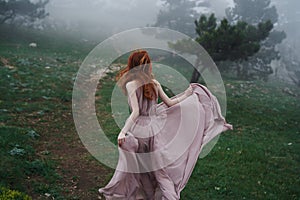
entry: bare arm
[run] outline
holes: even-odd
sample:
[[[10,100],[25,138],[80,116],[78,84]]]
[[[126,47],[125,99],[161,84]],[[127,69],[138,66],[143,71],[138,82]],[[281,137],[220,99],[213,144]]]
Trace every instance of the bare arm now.
[[[157,80],[154,80],[154,81],[158,87],[158,93],[163,102],[169,107],[174,105],[182,101],[190,95],[192,94],[193,90],[190,85],[189,87],[185,92],[184,94],[178,97],[173,99],[169,98],[163,90],[160,84]]]
[[[139,115],[139,109],[138,100],[136,94],[137,85],[135,82],[131,81],[126,84],[127,94],[128,94],[128,98],[130,98],[131,105],[132,111],[120,133],[118,137],[118,140],[119,146],[121,145],[124,140],[125,142],[125,135],[133,124],[134,124],[136,120]]]

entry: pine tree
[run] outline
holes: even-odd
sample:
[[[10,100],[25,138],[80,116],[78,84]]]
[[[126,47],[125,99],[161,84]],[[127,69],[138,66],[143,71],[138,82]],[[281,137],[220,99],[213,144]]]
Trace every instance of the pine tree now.
[[[212,14],[208,17],[202,15],[199,19],[195,21],[196,29],[198,36],[196,40],[209,54],[215,62],[226,61],[224,60],[239,61],[247,60],[251,56],[258,52],[260,48],[260,42],[266,39],[273,27],[272,21],[267,21],[263,23],[260,23],[256,26],[254,26],[242,21],[238,21],[237,23],[233,25],[229,23],[227,19],[224,18],[218,25],[216,17]],[[176,50],[181,53],[186,53],[193,54],[197,53],[197,52],[190,42],[185,40],[182,40],[170,45],[170,47]],[[200,76],[201,71],[199,72],[195,69],[191,78],[191,82],[197,82]],[[243,73],[240,65],[236,65],[236,67],[232,69],[236,72],[238,77]],[[203,71],[205,70],[205,65],[203,62],[201,55],[197,55],[198,58],[195,64],[197,66],[201,65],[201,61],[204,66]]]
[[[199,2],[188,0],[162,0],[163,4],[163,9],[160,10],[158,14],[156,22],[154,26],[173,29],[188,35],[195,38],[196,34],[194,25],[193,21],[199,17],[199,15],[194,8],[199,7],[206,7],[210,6],[208,1],[203,1]]]
[[[261,41],[261,46],[260,51],[248,60],[242,63],[241,68],[242,73],[240,74],[240,78],[247,79],[253,78],[255,77],[266,80],[269,75],[273,73],[273,70],[270,63],[274,60],[280,60],[280,55],[278,50],[276,50],[276,45],[281,43],[286,36],[285,32],[276,30],[273,29],[270,33],[266,40]],[[234,0],[234,7],[226,9],[226,15],[230,23],[234,24],[238,21],[243,21],[253,25],[256,25],[262,22],[265,22],[269,20],[274,24],[276,24],[278,20],[278,16],[277,11],[275,6],[271,6],[271,0]]]
[[[45,10],[45,5],[50,1],[48,0],[40,0],[36,3],[33,3],[29,0],[0,0],[0,25],[4,24],[19,25],[25,24],[27,25],[31,25],[35,20],[45,18],[48,14]]]

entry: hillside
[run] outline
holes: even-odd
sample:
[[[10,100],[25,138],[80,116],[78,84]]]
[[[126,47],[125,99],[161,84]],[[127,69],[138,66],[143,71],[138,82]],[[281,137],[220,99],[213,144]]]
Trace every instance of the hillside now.
[[[91,156],[82,144],[75,129],[71,107],[73,86],[77,71],[84,58],[96,43],[87,43],[71,39],[52,38],[48,36],[35,37],[24,36],[16,40],[9,38],[0,41],[0,151],[0,186],[26,193],[34,199],[98,199],[97,189],[105,185],[112,175],[113,170],[103,165]],[[223,78],[227,94],[227,121],[233,124],[235,130],[222,134],[216,146],[210,154],[204,158],[199,160],[188,184],[182,193],[182,199],[300,199],[300,193],[300,111],[300,92],[299,88],[281,83],[268,83],[257,81],[243,81]],[[96,106],[100,125],[110,133],[109,138],[115,142],[119,129],[114,122],[110,112],[110,95],[115,83],[112,80],[113,72],[100,81]],[[36,42],[38,46],[32,49],[27,45],[32,42]]]

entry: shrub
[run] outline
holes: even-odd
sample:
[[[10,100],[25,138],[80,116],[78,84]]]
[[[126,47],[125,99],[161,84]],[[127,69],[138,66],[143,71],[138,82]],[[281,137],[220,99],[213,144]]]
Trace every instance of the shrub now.
[[[15,190],[12,190],[4,187],[0,187],[0,200],[32,200],[32,198],[27,195]]]

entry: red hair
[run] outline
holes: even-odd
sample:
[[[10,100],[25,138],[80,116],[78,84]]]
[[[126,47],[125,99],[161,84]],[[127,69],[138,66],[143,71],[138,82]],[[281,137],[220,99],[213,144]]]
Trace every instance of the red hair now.
[[[155,83],[152,80],[154,77],[152,73],[152,64],[149,56],[146,50],[136,50],[130,54],[127,65],[125,68],[120,71],[116,77],[116,80],[119,81],[118,85],[120,86],[125,94],[127,94],[126,87],[126,83],[132,80],[137,80],[142,84],[143,88],[143,95],[147,98],[151,100],[155,99],[156,97]]]

